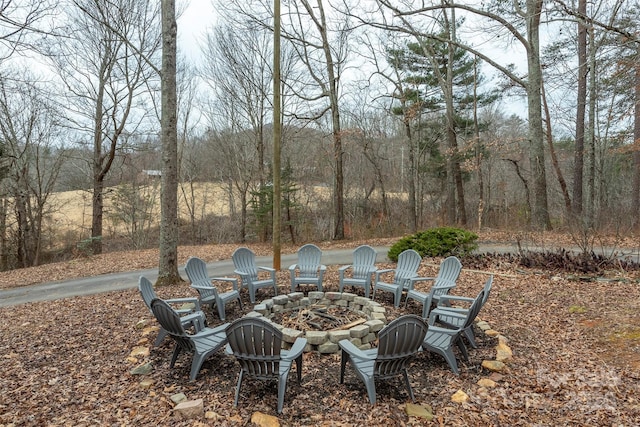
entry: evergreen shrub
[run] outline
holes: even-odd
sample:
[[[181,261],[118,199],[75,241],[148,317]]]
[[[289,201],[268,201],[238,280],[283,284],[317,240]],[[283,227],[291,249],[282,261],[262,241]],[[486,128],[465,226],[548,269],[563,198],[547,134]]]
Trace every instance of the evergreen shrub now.
[[[479,237],[474,233],[463,229],[452,227],[439,227],[427,229],[402,238],[391,247],[387,255],[390,260],[396,262],[400,253],[408,249],[416,250],[423,257],[438,257],[455,256],[462,257],[469,254],[478,247],[476,241]]]

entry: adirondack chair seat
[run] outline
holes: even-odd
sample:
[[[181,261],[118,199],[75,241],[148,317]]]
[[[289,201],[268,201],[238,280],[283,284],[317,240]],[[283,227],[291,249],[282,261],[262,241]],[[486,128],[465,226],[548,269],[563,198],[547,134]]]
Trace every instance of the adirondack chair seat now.
[[[352,264],[346,265],[339,267],[339,292],[343,292],[346,285],[354,287],[363,287],[365,298],[369,298],[372,281],[372,276],[376,270],[375,264],[377,255],[375,249],[367,245],[361,245],[354,250]]]
[[[377,348],[366,350],[361,350],[347,339],[339,341],[339,345],[342,351],[341,356],[340,384],[344,383],[345,365],[350,362],[359,378],[365,383],[369,400],[372,405],[376,403],[376,393],[375,384],[376,380],[383,380],[399,376],[404,378],[405,385],[412,400],[416,401],[410,383],[407,370],[409,362],[419,350],[421,346],[427,331],[427,326],[423,319],[414,315],[404,315],[391,322],[379,332],[379,344]]]
[[[274,291],[274,295],[278,295],[278,291],[276,279],[275,269],[270,267],[256,266],[255,253],[248,248],[244,247],[240,247],[233,252],[232,256],[232,260],[235,268],[234,273],[240,276],[242,282],[241,287],[247,287],[249,292],[250,301],[253,305],[256,301],[256,292],[260,289],[269,287],[273,287]],[[269,274],[268,278],[259,279],[259,271],[266,272]]]
[[[419,291],[413,288],[417,282],[425,280],[422,278],[417,278],[410,283],[411,288],[407,291],[405,306],[406,307],[410,299],[417,301],[422,307],[422,317],[427,320],[432,307],[438,305],[441,297],[448,294],[450,290],[456,287],[456,282],[452,281],[442,280],[438,282],[438,286],[434,285],[428,293]],[[433,278],[425,278],[428,280],[433,280]]]
[[[174,340],[176,344],[172,356],[169,368],[173,368],[178,357],[181,352],[186,352],[193,353],[192,361],[189,378],[194,381],[204,361],[219,350],[223,348],[227,341],[225,331],[228,324],[224,324],[214,328],[204,327],[194,334],[190,334],[186,332],[181,322],[178,314],[164,301],[160,299],[154,299],[151,304],[152,310],[156,318],[162,326]]]
[[[419,280],[414,280],[410,282],[405,302],[405,307],[407,307],[408,301],[412,299],[418,302],[422,305],[422,317],[427,319],[430,311],[433,306],[437,305],[442,295],[448,294],[450,290],[454,288],[462,268],[462,266],[458,258],[454,256],[450,256],[443,260],[440,265],[438,273],[436,277],[424,277]],[[433,285],[428,293],[422,292],[415,289],[415,284],[420,281],[434,281]]]
[[[462,296],[445,295],[440,298],[440,304],[430,312],[437,314],[436,320],[438,323],[450,328],[461,328],[464,324],[465,317],[469,312],[469,308],[476,299]],[[463,335],[473,348],[477,348],[477,344],[475,340],[475,335],[473,331],[473,323],[463,329]],[[484,306],[489,296],[493,281],[493,274],[485,281],[483,298],[480,303],[480,309]],[[452,303],[466,303],[467,308],[452,306]],[[457,315],[452,315],[453,312]]]
[[[399,254],[397,266],[395,270],[390,269],[376,270],[375,275],[373,297],[371,298],[375,299],[376,290],[391,292],[394,296],[394,306],[399,307],[403,291],[413,288],[412,283],[418,276],[417,272],[422,258],[416,250],[408,249]],[[381,280],[381,276],[394,271],[394,278],[393,282],[385,282]]]
[[[454,345],[458,347],[465,361],[468,361],[468,353],[463,341],[462,336],[464,330],[472,325],[481,307],[481,304],[485,294],[484,288],[474,300],[466,313],[461,313],[451,310],[442,309],[438,311],[434,309],[430,314],[428,324],[429,326],[422,345],[423,350],[433,352],[439,354],[444,357],[453,372],[458,376],[459,370],[453,350]],[[449,319],[457,318],[456,322],[459,326],[453,328],[438,326],[440,314],[444,314]]]
[[[191,287],[197,290],[200,296],[199,300],[202,305],[209,304],[212,308],[215,306],[222,321],[226,320],[226,306],[228,302],[237,300],[240,308],[242,311],[242,303],[238,286],[238,282],[236,278],[220,277],[209,277],[207,270],[206,264],[202,259],[195,257],[190,257],[185,266],[185,271],[191,283]],[[226,292],[219,292],[212,282],[224,282],[232,284],[233,289]]]
[[[241,387],[245,376],[260,380],[275,380],[278,384],[278,393],[277,412],[281,413],[283,408],[287,379],[293,363],[295,360],[298,383],[301,383],[302,371],[302,359],[303,351],[307,343],[307,339],[300,337],[296,338],[290,350],[281,349],[282,341],[282,332],[263,318],[246,317],[235,320],[226,330],[228,343],[226,352],[235,356],[240,365],[240,371],[235,395],[234,408],[238,404]]]
[[[189,297],[166,299],[164,301],[173,307],[176,312],[179,315],[184,328],[188,329],[192,327],[197,331],[206,326],[206,316],[201,310],[199,298]],[[143,300],[149,311],[153,315],[151,307],[151,302],[158,297],[155,292],[152,284],[145,276],[139,276],[138,288]],[[160,327],[158,334],[154,342],[153,346],[159,346],[168,334],[164,328]],[[193,307],[185,308],[182,307],[193,305]]]
[[[297,263],[290,265],[288,269],[290,273],[291,281],[291,293],[295,292],[296,288],[302,285],[312,285],[316,286],[317,290],[321,292],[323,291],[322,285],[324,274],[326,270],[326,265],[321,264],[322,251],[316,245],[310,244],[306,244],[297,250]]]

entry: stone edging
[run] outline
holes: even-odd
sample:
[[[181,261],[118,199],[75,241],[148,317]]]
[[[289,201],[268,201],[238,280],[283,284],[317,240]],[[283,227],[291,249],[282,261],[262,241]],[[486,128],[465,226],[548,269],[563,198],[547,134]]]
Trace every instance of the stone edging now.
[[[372,349],[371,343],[377,338],[377,334],[386,324],[386,309],[379,303],[352,293],[328,292],[311,291],[306,298],[302,292],[296,292],[285,295],[279,295],[255,305],[253,310],[245,316],[269,318],[273,313],[307,307],[315,304],[329,306],[347,307],[369,319],[365,323],[354,326],[347,330],[317,331],[300,331],[271,322],[283,332],[283,348],[290,348],[297,337],[304,337],[308,340],[304,352],[317,351],[324,354],[339,353],[338,341],[348,339],[361,349]]]

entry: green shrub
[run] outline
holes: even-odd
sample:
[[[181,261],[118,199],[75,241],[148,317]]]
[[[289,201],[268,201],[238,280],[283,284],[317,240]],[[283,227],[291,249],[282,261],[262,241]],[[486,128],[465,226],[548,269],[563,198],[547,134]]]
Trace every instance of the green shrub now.
[[[478,237],[475,233],[462,229],[451,227],[441,227],[437,228],[433,228],[418,232],[412,235],[404,237],[394,244],[388,252],[388,258],[393,261],[396,262],[400,253],[408,249],[414,249],[423,257],[451,256],[452,255],[461,257],[470,253],[478,247],[476,241]]]

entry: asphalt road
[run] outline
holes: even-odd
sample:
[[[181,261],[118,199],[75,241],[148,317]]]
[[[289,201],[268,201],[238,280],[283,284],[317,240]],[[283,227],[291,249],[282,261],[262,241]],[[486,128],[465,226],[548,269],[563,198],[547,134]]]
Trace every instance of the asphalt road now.
[[[144,275],[154,283],[157,278],[157,269],[150,269],[127,272],[115,273],[88,277],[71,280],[45,283],[4,290],[0,290],[0,307],[12,306],[29,302],[48,301],[77,296],[82,296],[127,289],[136,288],[139,276]],[[323,250],[322,262],[327,265],[349,264],[352,258],[353,249]],[[208,270],[211,276],[232,276],[234,268],[231,259],[207,264]],[[281,258],[281,265],[283,269],[296,262],[296,254],[283,254]],[[389,247],[373,247],[377,250],[377,263],[389,262],[386,256]],[[256,257],[256,264],[264,266],[272,266],[273,258],[269,257]],[[182,277],[187,277],[182,266],[178,269]]]
[[[56,300],[76,296],[92,295],[106,292],[136,288],[139,276],[144,275],[153,282],[157,279],[157,269],[150,269],[109,274],[88,277],[65,281],[51,282],[4,290],[0,290],[0,307],[5,307],[32,302]],[[345,265],[351,263],[353,248],[323,251],[322,262],[327,265]],[[228,276],[233,275],[233,265],[231,259],[222,261],[209,263],[207,267],[211,276]],[[477,253],[492,253],[517,252],[517,246],[513,245],[480,243]],[[616,252],[618,257],[632,260],[636,262],[640,262],[640,251],[634,251]],[[285,269],[296,261],[296,254],[283,254],[281,258],[281,267]],[[389,247],[375,247],[378,256],[376,262],[381,263],[388,262],[386,255]],[[257,265],[272,266],[272,256],[267,257],[256,257]],[[604,249],[599,250],[610,257],[614,250]],[[184,269],[179,268],[180,274],[185,278]],[[568,250],[579,251],[579,248],[567,248]]]

